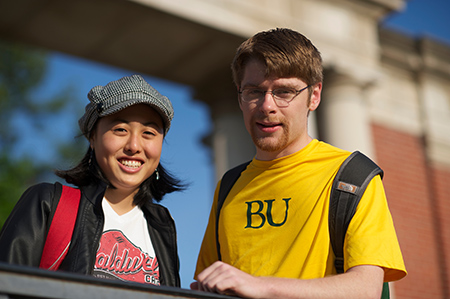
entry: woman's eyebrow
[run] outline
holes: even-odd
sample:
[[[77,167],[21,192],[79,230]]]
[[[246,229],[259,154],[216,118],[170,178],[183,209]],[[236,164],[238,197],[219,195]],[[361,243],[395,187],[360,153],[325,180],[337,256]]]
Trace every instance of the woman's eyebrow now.
[[[152,126],[161,127],[161,125],[160,125],[155,121],[150,121],[142,124],[145,126]]]
[[[120,118],[116,118],[111,120],[111,123],[123,123],[127,124],[131,122],[133,122],[132,121],[125,119]],[[160,125],[155,121],[151,120],[141,124],[144,126],[156,126],[160,127]]]

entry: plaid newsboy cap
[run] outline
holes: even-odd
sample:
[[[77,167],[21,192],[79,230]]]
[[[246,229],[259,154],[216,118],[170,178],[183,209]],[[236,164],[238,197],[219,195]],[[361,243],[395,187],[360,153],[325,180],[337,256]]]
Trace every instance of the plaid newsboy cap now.
[[[79,120],[79,126],[84,136],[88,139],[93,128],[98,118],[113,114],[133,105],[143,103],[149,105],[157,111],[163,120],[165,136],[169,130],[174,113],[172,105],[169,99],[161,94],[144,80],[140,75],[131,75],[133,76],[124,77],[118,80],[111,82],[104,86],[96,86],[91,89],[87,96],[90,101],[85,108],[85,114]]]

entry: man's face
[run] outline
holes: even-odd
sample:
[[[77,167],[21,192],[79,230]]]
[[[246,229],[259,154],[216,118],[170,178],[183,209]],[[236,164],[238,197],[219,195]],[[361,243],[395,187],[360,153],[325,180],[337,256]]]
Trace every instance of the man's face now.
[[[271,93],[267,92],[259,101],[248,103],[239,99],[240,107],[243,113],[245,125],[252,138],[257,150],[256,158],[260,160],[272,160],[278,158],[297,152],[305,146],[312,140],[307,131],[308,112],[316,109],[320,102],[320,95],[322,84],[319,83],[313,86],[313,90],[310,101],[308,101],[309,95],[308,89],[294,97],[287,107],[278,107]],[[257,60],[252,60],[247,63],[244,73],[243,79],[241,83],[240,90],[248,88],[257,88],[266,91],[271,91],[278,88],[287,88],[299,90],[308,85],[300,79],[295,77],[287,78],[279,78],[273,77],[265,78],[265,65]]]

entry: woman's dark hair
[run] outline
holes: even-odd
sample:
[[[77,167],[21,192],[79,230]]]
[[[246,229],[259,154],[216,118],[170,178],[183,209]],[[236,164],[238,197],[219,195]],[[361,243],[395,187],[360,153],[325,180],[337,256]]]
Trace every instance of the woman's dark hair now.
[[[162,200],[165,194],[177,191],[184,190],[186,186],[179,180],[173,176],[159,163],[157,168],[159,175],[159,179],[157,179],[155,174],[152,175],[143,182],[142,183],[138,192],[134,197],[134,204],[142,207],[150,197],[154,201],[158,202]],[[63,179],[68,183],[79,187],[102,182],[106,183],[110,188],[114,188],[102,172],[95,158],[94,150],[89,147],[87,152],[78,165],[68,170],[56,170],[55,174]]]

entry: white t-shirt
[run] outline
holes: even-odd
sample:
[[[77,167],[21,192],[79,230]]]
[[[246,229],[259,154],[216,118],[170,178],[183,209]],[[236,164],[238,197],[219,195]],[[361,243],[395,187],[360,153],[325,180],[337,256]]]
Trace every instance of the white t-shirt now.
[[[142,210],[137,206],[127,213],[119,216],[113,209],[106,199],[103,199],[102,206],[105,217],[103,232],[97,252],[93,275],[96,277],[106,278],[160,285],[159,276],[159,266],[149,234],[146,220]]]

